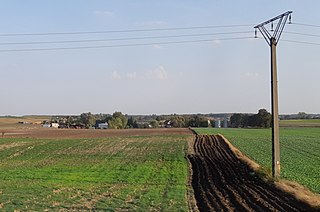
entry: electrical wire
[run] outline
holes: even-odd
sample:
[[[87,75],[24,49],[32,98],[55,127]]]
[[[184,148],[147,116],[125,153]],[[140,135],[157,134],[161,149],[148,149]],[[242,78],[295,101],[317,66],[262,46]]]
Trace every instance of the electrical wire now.
[[[292,40],[285,39],[281,39],[281,41],[286,42],[294,43],[303,44],[312,45],[319,46],[320,44],[320,43],[308,42],[304,41]],[[261,37],[260,37],[256,37],[253,39],[265,39]]]
[[[174,35],[154,36],[134,37],[123,38],[119,38],[99,39],[94,39],[76,40],[72,40],[52,41],[42,41],[22,42],[10,42],[0,43],[0,45],[20,45],[41,44],[51,44],[72,43],[78,43],[95,42],[116,41],[140,40],[149,39],[173,38],[190,37],[212,36],[215,35],[227,35],[242,34],[251,33],[251,31],[239,31],[237,32],[224,32],[212,33],[192,34],[186,34]]]
[[[301,23],[297,23],[293,22],[290,24],[295,25],[303,26],[310,27],[320,28],[320,25],[307,24]]]
[[[313,45],[320,46],[320,43],[307,42],[303,41],[292,40],[282,39],[282,41],[287,42],[295,43],[304,44]]]
[[[53,32],[33,33],[8,33],[0,34],[0,36],[41,36],[60,35],[69,35],[90,34],[97,34],[118,33],[123,33],[138,32],[142,32],[163,31],[169,31],[188,30],[203,29],[222,28],[226,28],[243,27],[252,26],[252,24],[243,24],[239,25],[225,25],[205,26],[200,26],[182,27],[162,28],[141,29],[118,30],[97,31],[88,31],[68,32]]]
[[[251,37],[234,37],[232,38],[228,38],[212,39],[192,40],[177,41],[159,42],[142,43],[128,44],[107,45],[91,46],[86,46],[70,47],[66,47],[46,48],[36,48],[16,49],[8,49],[0,50],[1,53],[8,52],[21,52],[42,51],[48,51],[65,50],[69,50],[90,49],[107,48],[122,47],[126,47],[145,46],[160,45],[177,44],[192,43],[207,42],[211,42],[225,40],[235,40],[254,39]]]
[[[314,37],[320,37],[320,35],[312,34],[304,33],[296,32],[284,31],[284,33],[291,34],[300,35]]]

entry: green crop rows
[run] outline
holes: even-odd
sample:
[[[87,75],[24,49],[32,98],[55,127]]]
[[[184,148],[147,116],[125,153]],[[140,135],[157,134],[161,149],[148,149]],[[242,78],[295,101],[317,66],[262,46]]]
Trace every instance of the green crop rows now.
[[[168,211],[187,210],[186,190],[187,172],[187,163],[184,157],[187,147],[187,141],[191,136],[147,136],[123,137],[99,139],[67,139],[63,140],[33,139],[0,139],[0,209],[5,211],[22,210],[34,211],[53,210],[57,211],[62,210],[101,210],[156,211],[163,210]]]
[[[281,177],[290,180],[296,181],[305,186],[316,193],[320,193],[320,128],[280,128],[281,164]],[[232,128],[224,129],[204,128],[202,129],[194,129],[201,134],[214,134],[221,133],[232,143],[250,158],[254,160],[265,168],[271,170],[272,151],[271,148],[271,129],[230,129]]]

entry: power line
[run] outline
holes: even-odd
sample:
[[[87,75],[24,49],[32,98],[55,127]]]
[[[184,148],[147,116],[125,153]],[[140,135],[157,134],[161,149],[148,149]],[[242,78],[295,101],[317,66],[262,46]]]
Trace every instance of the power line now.
[[[0,43],[0,45],[20,45],[41,44],[52,44],[71,43],[75,43],[94,42],[115,41],[139,40],[150,39],[170,38],[191,37],[209,36],[218,35],[229,35],[240,34],[251,33],[251,31],[240,31],[236,32],[226,32],[212,33],[192,34],[169,35],[159,36],[151,36],[137,37],[119,38],[99,39],[92,39],[76,40],[72,40],[52,41],[41,41],[21,42],[10,42]]]
[[[296,25],[310,27],[320,28],[320,25],[307,24],[301,23],[296,23],[292,22],[291,24]]]
[[[122,47],[126,47],[145,46],[160,45],[177,44],[192,43],[207,42],[211,42],[225,40],[237,40],[252,39],[252,37],[234,37],[232,38],[211,39],[195,40],[174,41],[162,42],[141,43],[131,44],[127,44],[111,45],[89,46],[69,47],[46,48],[37,48],[17,49],[10,49],[0,50],[1,53],[8,52],[22,52],[41,51],[46,51],[67,50],[71,50],[90,49],[107,48]]]
[[[320,35],[313,34],[303,33],[297,32],[283,31],[287,34],[291,34],[300,35],[314,37],[320,37]]]
[[[87,34],[99,34],[116,33],[120,33],[141,32],[162,31],[169,31],[186,30],[203,29],[222,28],[226,28],[243,27],[252,26],[252,24],[242,24],[240,25],[225,25],[205,26],[200,26],[182,27],[162,28],[139,29],[118,30],[95,31],[88,31],[68,32],[53,32],[33,33],[8,33],[0,34],[0,36],[42,36],[47,35],[45,36],[56,35],[66,35]]]
[[[284,42],[288,42],[302,44],[315,45],[319,46],[317,45],[320,45],[320,43],[309,42],[303,41],[294,40],[282,39]],[[264,39],[261,37],[255,37],[255,39]]]
[[[307,42],[303,41],[289,40],[284,39],[282,40],[286,42],[297,43],[302,44],[315,45],[319,46],[320,44],[320,43]]]

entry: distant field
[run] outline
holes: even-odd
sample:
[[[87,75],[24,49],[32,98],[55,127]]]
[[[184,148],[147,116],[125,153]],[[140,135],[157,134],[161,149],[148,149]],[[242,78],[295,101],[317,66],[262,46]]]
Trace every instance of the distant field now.
[[[291,180],[296,181],[317,193],[320,193],[320,133],[320,128],[281,128],[280,131],[281,159],[281,177]],[[271,162],[272,158],[271,153],[271,129],[234,129],[230,128],[226,129],[204,128],[200,129],[194,129],[201,134],[214,134],[221,133],[232,143],[244,153],[252,159],[267,169],[271,170]]]
[[[5,211],[22,210],[40,211],[47,210],[72,210],[76,211],[83,210],[98,210],[157,211],[167,211],[188,210],[186,197],[187,185],[187,163],[184,157],[187,150],[187,142],[193,137],[189,135],[146,135],[144,136],[126,136],[103,138],[75,139],[51,139],[29,138],[0,138],[0,209]]]
[[[299,119],[297,120],[281,120],[280,122],[280,126],[283,127],[320,127],[320,119]]]
[[[0,129],[25,129],[29,128],[30,129],[37,128],[41,127],[41,122],[45,120],[49,120],[52,118],[49,116],[30,116],[12,117],[8,117],[4,116],[6,117],[0,117]],[[20,123],[18,122],[22,122],[25,124]]]

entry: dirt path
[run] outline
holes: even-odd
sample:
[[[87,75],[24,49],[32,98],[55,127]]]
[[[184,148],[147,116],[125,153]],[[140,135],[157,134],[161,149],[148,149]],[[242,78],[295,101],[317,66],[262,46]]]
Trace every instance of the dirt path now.
[[[265,182],[253,174],[247,165],[240,161],[229,148],[221,136],[217,136],[197,135],[194,144],[194,154],[188,157],[192,166],[193,173],[192,182],[198,209],[201,211],[312,211],[314,210],[304,203],[298,201],[292,196],[284,192]]]

